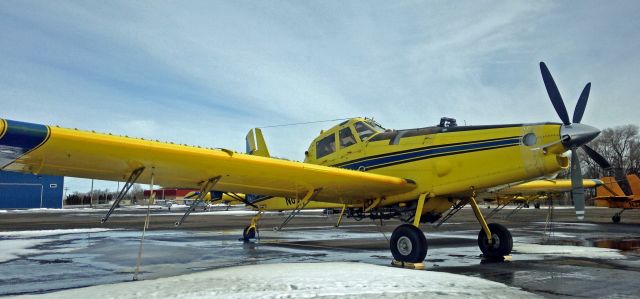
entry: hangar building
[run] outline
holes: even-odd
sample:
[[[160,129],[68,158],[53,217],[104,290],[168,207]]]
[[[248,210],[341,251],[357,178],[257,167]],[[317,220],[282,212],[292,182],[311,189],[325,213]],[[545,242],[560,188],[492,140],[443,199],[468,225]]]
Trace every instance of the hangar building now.
[[[0,209],[17,209],[40,208],[62,208],[64,181],[64,177],[60,176],[35,175],[10,172],[0,171]]]

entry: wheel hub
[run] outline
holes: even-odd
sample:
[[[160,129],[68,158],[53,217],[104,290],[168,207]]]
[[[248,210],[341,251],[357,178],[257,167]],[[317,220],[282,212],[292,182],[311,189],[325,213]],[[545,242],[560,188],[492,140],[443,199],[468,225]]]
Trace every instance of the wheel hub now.
[[[497,234],[492,234],[492,242],[491,247],[495,248],[499,248],[500,244],[500,240],[499,236],[495,235]]]
[[[398,239],[397,244],[397,248],[399,253],[405,256],[409,255],[412,251],[412,245],[411,241],[408,237],[404,236],[403,236]]]

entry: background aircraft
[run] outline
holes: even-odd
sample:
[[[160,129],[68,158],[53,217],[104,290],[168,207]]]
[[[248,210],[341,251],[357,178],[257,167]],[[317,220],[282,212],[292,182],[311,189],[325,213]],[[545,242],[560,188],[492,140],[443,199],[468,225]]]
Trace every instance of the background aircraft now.
[[[516,204],[517,206],[507,217],[509,217],[524,207],[528,207],[530,204],[534,204],[538,209],[541,202],[549,200],[556,196],[572,191],[572,184],[571,180],[563,179],[550,179],[546,180],[538,180],[511,186],[507,186],[491,189],[487,192],[481,194],[481,198],[486,202],[495,203],[496,207],[487,215],[487,219],[501,210],[506,206],[510,204]],[[604,184],[601,180],[593,179],[584,179],[582,183],[585,189],[598,187]]]
[[[612,223],[619,223],[621,220],[621,216],[624,211],[630,209],[640,209],[640,178],[635,174],[630,174],[626,177],[631,191],[631,195],[626,195],[614,177],[603,177],[601,180],[605,183],[596,189],[595,205],[599,207],[608,207],[610,208],[623,209],[612,216]]]

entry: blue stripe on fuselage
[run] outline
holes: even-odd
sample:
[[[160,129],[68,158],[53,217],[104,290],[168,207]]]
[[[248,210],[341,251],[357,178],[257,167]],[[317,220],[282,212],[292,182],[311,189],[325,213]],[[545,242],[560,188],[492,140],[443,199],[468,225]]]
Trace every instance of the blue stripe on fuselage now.
[[[514,137],[509,139],[490,141],[480,141],[473,143],[457,145],[445,145],[437,147],[428,148],[421,150],[398,154],[391,153],[385,156],[347,164],[339,166],[342,168],[358,170],[364,168],[364,170],[382,167],[391,164],[397,164],[404,161],[407,162],[430,158],[430,157],[439,156],[460,152],[462,153],[467,152],[494,148],[499,147],[511,146],[520,144],[520,137]]]
[[[9,120],[6,120],[5,134],[0,139],[0,168],[3,168],[17,159],[36,148],[44,142],[49,135],[49,131],[48,127],[43,125]]]

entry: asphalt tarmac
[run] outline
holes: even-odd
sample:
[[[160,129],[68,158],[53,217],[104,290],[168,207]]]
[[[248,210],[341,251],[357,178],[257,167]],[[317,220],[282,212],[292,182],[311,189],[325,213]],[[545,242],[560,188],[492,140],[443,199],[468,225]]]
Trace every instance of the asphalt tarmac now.
[[[611,216],[618,210],[602,208],[587,208],[586,221],[578,222],[572,209],[554,208],[552,223],[545,223],[549,211],[543,209],[524,209],[506,219],[511,210],[505,209],[489,220],[506,225],[514,235],[514,250],[510,260],[505,262],[483,261],[477,246],[478,224],[470,209],[465,209],[437,229],[428,224],[423,225],[429,245],[425,271],[439,271],[478,277],[506,284],[549,298],[640,298],[640,210],[626,210],[620,224],[611,224]],[[309,263],[342,261],[389,265],[392,259],[387,240],[399,222],[345,219],[340,228],[333,228],[338,216],[312,212],[304,213],[292,221],[281,232],[272,229],[283,221],[286,214],[270,213],[262,217],[258,241],[246,245],[238,240],[244,227],[250,222],[251,214],[244,211],[194,213],[178,229],[173,225],[183,211],[169,211],[165,209],[152,210],[149,228],[145,237],[140,279],[151,279],[231,266],[287,262],[302,262]],[[0,213],[0,245],[10,252],[11,241],[17,244],[15,257],[0,261],[0,295],[10,295],[42,293],[71,288],[132,280],[146,209],[118,209],[106,225],[99,222],[106,210],[22,211]]]

